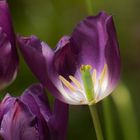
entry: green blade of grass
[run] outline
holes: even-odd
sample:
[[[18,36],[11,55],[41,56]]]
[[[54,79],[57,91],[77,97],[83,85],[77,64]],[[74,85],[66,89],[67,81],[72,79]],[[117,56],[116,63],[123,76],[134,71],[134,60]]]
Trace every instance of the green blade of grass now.
[[[105,127],[105,131],[106,139],[109,140],[116,140],[115,137],[115,131],[114,133],[115,130],[113,120],[113,115],[112,111],[110,98],[105,98],[102,102],[103,108],[104,122],[105,126],[103,127]]]
[[[93,0],[86,0],[87,8],[89,14],[92,15],[94,13],[93,8]]]
[[[118,112],[118,116],[120,120],[121,127],[123,132],[122,135],[123,133],[124,140],[140,140],[139,130],[138,125],[136,118],[134,107],[130,94],[130,93],[126,87],[125,85],[121,84],[119,87],[112,96]]]

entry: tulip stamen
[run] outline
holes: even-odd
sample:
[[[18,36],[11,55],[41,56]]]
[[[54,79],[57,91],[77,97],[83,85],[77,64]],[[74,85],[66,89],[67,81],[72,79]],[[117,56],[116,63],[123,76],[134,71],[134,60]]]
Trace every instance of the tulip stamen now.
[[[76,93],[80,92],[84,95],[89,103],[89,105],[91,105],[95,103],[96,103],[97,96],[100,96],[95,92],[97,92],[96,89],[102,89],[103,91],[105,84],[104,86],[105,77],[107,73],[107,64],[105,64],[102,70],[100,76],[99,74],[99,79],[97,76],[97,71],[95,68],[91,74],[92,67],[89,65],[81,65],[80,69],[82,81],[83,81],[83,87],[82,87],[81,83],[74,77],[75,76],[69,75],[69,79],[72,81],[70,83],[67,79],[66,80],[63,76],[59,75],[59,78],[63,85],[69,89],[69,90],[73,92],[78,92]],[[85,100],[80,100],[80,103],[83,103],[84,101]],[[84,87],[84,89],[82,88]]]
[[[107,64],[105,64],[101,74],[101,76],[99,80],[99,84],[102,85],[103,82],[106,74],[107,72]]]
[[[70,75],[69,77],[72,82],[80,89],[82,90],[82,87],[79,81],[74,77]]]
[[[95,68],[92,75],[93,84],[95,85],[96,81],[96,75],[97,73]]]
[[[63,77],[64,76],[59,75],[59,78],[64,85],[70,90],[75,92],[76,91],[72,84]]]

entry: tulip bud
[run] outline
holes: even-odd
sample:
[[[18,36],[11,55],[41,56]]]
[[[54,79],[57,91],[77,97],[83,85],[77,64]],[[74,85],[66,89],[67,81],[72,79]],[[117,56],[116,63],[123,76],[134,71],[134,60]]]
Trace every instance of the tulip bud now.
[[[12,97],[8,94],[5,97],[2,101],[0,105],[0,137],[5,140],[32,140],[30,139],[37,140],[51,140],[49,139],[58,140],[65,140],[66,138],[66,132],[68,117],[68,105],[65,104],[61,102],[56,99],[55,102],[53,111],[51,111],[51,109],[46,95],[45,95],[43,86],[41,84],[37,84],[32,86],[25,90],[25,91],[21,96],[16,98]]]

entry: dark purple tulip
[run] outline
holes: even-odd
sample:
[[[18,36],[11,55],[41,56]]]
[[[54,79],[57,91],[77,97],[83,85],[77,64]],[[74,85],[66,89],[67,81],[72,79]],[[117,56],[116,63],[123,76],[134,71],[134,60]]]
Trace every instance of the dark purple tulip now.
[[[6,1],[7,0],[0,0],[0,89],[1,89],[8,85],[15,79],[17,71],[18,62],[18,58],[17,54],[16,49],[15,35],[12,27],[12,23],[11,19],[8,5]]]
[[[32,71],[43,84],[51,91],[54,96],[63,101],[67,103],[74,104],[89,104],[98,102],[111,93],[116,86],[118,81],[120,78],[120,57],[117,38],[114,24],[112,16],[109,15],[104,12],[100,12],[97,16],[91,16],[86,18],[79,23],[75,28],[71,35],[72,36],[65,36],[59,41],[55,50],[50,49],[47,44],[41,41],[35,36],[27,37],[18,37],[19,46],[22,53],[27,63]]]
[[[57,140],[65,140],[66,138],[67,123],[68,117],[68,105],[65,104],[61,102],[56,99],[55,102],[53,110],[51,111],[47,97],[45,95],[43,87],[39,84],[37,84],[30,87],[26,90],[24,92],[20,97],[11,97],[8,93],[6,96],[2,101],[0,105],[0,136],[5,140]]]

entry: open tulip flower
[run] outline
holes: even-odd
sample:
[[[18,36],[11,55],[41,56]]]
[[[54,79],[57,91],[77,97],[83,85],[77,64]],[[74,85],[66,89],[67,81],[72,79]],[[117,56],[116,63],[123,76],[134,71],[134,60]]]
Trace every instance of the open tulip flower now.
[[[58,43],[55,50],[53,50],[45,43],[41,41],[35,36],[25,37],[18,36],[18,40],[21,51],[27,63],[32,71],[43,84],[51,91],[54,96],[62,101],[67,103],[76,105],[83,104],[94,104],[98,102],[107,96],[112,92],[116,85],[120,77],[120,57],[116,33],[112,16],[109,15],[104,12],[100,12],[97,16],[91,16],[86,18],[79,23],[75,28],[71,35],[62,37]]]
[[[9,10],[8,5],[6,1],[7,0],[0,0],[0,89],[1,89],[8,85],[15,79],[17,71],[18,62],[18,58],[17,54],[16,49],[15,35],[12,27],[12,23]]]
[[[47,97],[45,95],[42,85],[38,84],[37,84],[30,87],[19,97],[11,97],[8,93],[5,97],[0,104],[0,135],[2,139],[7,140],[59,140],[65,140],[66,138],[66,132],[68,116],[68,105],[65,104],[56,99],[55,102],[53,111],[51,111],[51,109],[49,105]]]

